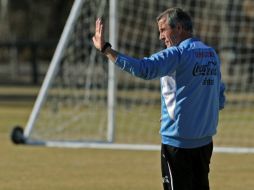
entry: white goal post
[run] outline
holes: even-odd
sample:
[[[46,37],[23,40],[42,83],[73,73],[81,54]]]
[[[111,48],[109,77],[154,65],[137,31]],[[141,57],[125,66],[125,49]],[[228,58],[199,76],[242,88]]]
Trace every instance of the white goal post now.
[[[69,17],[64,28],[62,35],[58,44],[52,60],[50,64],[49,68],[44,81],[37,98],[26,127],[24,131],[24,138],[28,138],[30,134],[38,115],[44,101],[47,95],[48,90],[56,73],[59,69],[60,62],[63,56],[65,49],[67,45],[68,41],[70,35],[73,30],[75,22],[80,14],[77,14],[81,11],[82,5],[83,0],[77,0],[74,4]]]
[[[254,6],[251,0],[224,1],[218,0],[138,0],[121,1],[113,0],[75,0],[39,93],[25,128],[17,127],[12,131],[12,140],[17,143],[62,147],[75,147],[147,150],[160,150],[159,122],[160,118],[160,85],[158,80],[146,81],[133,77],[117,68],[97,51],[93,46],[91,39],[94,33],[96,17],[102,17],[105,22],[106,37],[115,49],[134,57],[141,57],[148,56],[164,47],[159,42],[156,20],[158,14],[169,7],[178,6],[189,12],[193,18],[194,26],[194,34],[213,47],[218,51],[222,62],[222,76],[226,84],[227,90],[226,94],[227,98],[226,108],[221,112],[220,117],[218,132],[214,139],[216,152],[245,153],[254,153],[254,42],[254,15],[250,13],[248,7]]]

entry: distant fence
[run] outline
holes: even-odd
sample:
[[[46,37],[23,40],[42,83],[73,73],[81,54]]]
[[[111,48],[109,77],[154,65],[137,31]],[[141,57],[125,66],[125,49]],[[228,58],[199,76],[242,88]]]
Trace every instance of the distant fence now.
[[[29,84],[36,85],[41,84],[44,77],[53,54],[56,46],[57,41],[15,41],[11,42],[0,42],[0,84]]]

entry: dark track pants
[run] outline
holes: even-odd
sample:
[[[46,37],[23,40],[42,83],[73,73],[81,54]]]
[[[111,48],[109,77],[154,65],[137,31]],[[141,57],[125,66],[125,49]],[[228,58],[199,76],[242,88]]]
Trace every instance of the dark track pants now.
[[[201,147],[190,149],[177,148],[167,145],[162,144],[161,149],[161,167],[163,184],[164,190],[209,190],[209,182],[208,177],[210,160],[212,155],[213,147],[213,143]]]

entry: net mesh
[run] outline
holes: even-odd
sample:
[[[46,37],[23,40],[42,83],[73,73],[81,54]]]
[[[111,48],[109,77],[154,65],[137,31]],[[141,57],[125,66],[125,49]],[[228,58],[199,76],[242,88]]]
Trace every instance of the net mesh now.
[[[158,0],[130,0],[128,1],[118,1],[117,9],[118,15],[118,50],[131,56],[139,58],[147,56],[164,48],[158,39],[158,32],[156,18],[159,13],[172,6],[178,6],[189,12],[194,21],[194,34],[208,44],[214,47],[219,54],[222,62],[222,75],[227,87],[226,95],[227,99],[226,108],[221,112],[218,130],[215,140],[215,146],[221,146],[254,147],[254,87],[253,80],[254,74],[253,70],[254,52],[254,2],[250,0]],[[47,140],[80,141],[107,141],[107,109],[108,67],[107,60],[93,47],[91,39],[93,35],[95,21],[98,16],[103,16],[106,30],[106,39],[108,39],[109,6],[108,1],[88,0],[83,3],[82,11],[74,27],[65,52],[38,117],[29,138]],[[159,80],[147,81],[133,77],[128,74],[116,69],[117,88],[116,93],[116,114],[115,143],[160,144],[159,130],[160,122],[160,87]]]

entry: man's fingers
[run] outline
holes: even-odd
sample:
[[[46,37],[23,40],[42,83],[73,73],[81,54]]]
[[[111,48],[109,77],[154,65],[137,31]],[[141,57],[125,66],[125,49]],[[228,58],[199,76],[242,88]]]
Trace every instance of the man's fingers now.
[[[96,39],[94,35],[92,39],[93,41],[94,44],[96,41]]]
[[[96,28],[95,32],[98,33],[99,33],[100,23],[99,17],[96,21]]]
[[[98,20],[98,22],[99,34],[102,35],[103,33],[103,23],[100,17]]]
[[[103,29],[104,29],[102,22],[100,25],[100,31],[99,32],[102,37],[104,31]]]
[[[95,27],[95,33],[93,37],[92,38],[94,45],[97,49],[101,49],[102,44],[104,44],[104,27],[103,22],[101,18],[99,18],[96,20]]]

